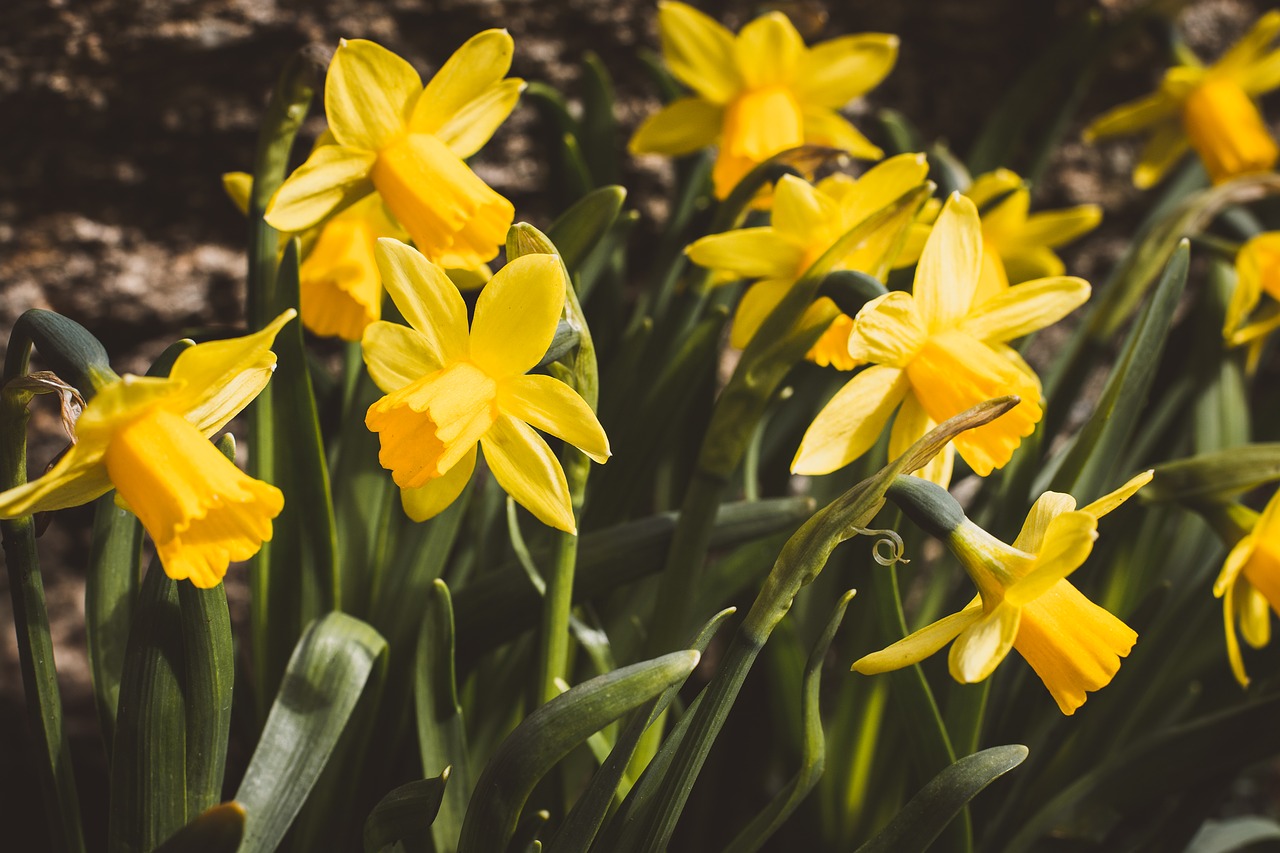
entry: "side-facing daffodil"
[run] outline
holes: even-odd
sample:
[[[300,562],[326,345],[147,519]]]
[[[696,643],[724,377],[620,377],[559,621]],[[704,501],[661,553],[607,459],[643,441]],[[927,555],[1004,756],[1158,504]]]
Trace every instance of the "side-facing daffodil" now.
[[[1280,491],[1276,491],[1249,532],[1238,541],[1229,553],[1214,586],[1214,595],[1223,599],[1224,619],[1228,655],[1233,673],[1243,687],[1249,684],[1236,632],[1237,621],[1246,641],[1252,648],[1263,648],[1270,640],[1270,609],[1280,613]]]
[[[1211,66],[1181,65],[1167,70],[1157,92],[1115,108],[1094,121],[1084,133],[1087,140],[1142,131],[1150,132],[1133,175],[1134,186],[1145,189],[1155,184],[1193,147],[1215,184],[1241,175],[1272,170],[1280,153],[1255,102],[1258,97],[1280,86],[1280,49],[1271,47],[1280,29],[1280,11],[1272,11],[1261,17],[1246,35]]]
[[[795,176],[784,176],[776,186],[770,226],[739,229],[702,238],[688,247],[685,252],[696,264],[740,277],[760,279],[747,290],[740,303],[732,325],[730,344],[743,349],[770,313],[804,272],[845,234],[924,181],[928,168],[923,154],[903,154],[877,165],[856,180],[844,174],[831,175],[814,186]],[[882,262],[886,253],[896,250],[900,223],[891,222],[851,251],[835,268],[868,272]],[[856,366],[848,351],[848,337],[854,321],[842,313],[808,354],[809,360],[847,370]]]
[[[199,344],[181,352],[167,378],[125,376],[98,389],[75,424],[75,442],[48,473],[33,481],[0,494],[0,517],[9,518],[85,504],[115,487],[118,501],[135,513],[154,541],[165,572],[174,579],[188,579],[201,589],[218,585],[231,562],[249,559],[272,535],[272,520],[283,508],[283,495],[276,487],[245,475],[206,439],[220,430],[266,386],[276,362],[270,347],[279,329],[296,314],[290,309],[259,332],[244,337]]]
[[[426,85],[408,62],[377,44],[363,40],[343,40],[330,63],[325,85],[325,110],[335,144],[318,146],[304,164],[281,186],[266,212],[267,223],[284,232],[300,232],[313,227],[335,212],[376,191],[425,256],[444,267],[473,268],[495,257],[514,216],[513,205],[478,178],[463,161],[477,152],[511,112],[525,83],[517,78],[505,78],[513,52],[513,41],[504,30],[487,30],[468,40]]]
[[[590,406],[567,384],[546,375],[530,374],[550,345],[565,302],[567,282],[558,256],[534,253],[517,258],[498,271],[480,294],[469,331],[464,300],[444,272],[408,245],[385,239],[378,243],[377,260],[387,290],[409,326],[380,321],[369,325],[363,336],[364,359],[373,379],[387,395],[368,408],[366,425],[380,436],[380,459],[400,488],[406,515],[419,521],[438,514],[456,499],[472,475],[479,446],[497,483],[542,522],[568,532],[577,532],[565,475],[554,453],[533,427],[567,441],[601,464],[611,455],[607,438]]]
[[[1089,298],[1089,283],[1075,277],[1052,277],[1019,284],[983,301],[976,298],[982,258],[982,235],[978,214],[971,200],[954,193],[946,202],[927,241],[916,270],[913,293],[891,292],[868,303],[857,315],[848,345],[851,358],[873,364],[855,375],[821,411],[805,433],[791,468],[797,474],[826,474],[848,464],[872,447],[900,403],[890,436],[889,456],[898,456],[935,425],[985,400],[1016,393],[1022,401],[1005,415],[985,425],[962,433],[924,470],[924,476],[942,485],[949,483],[956,451],[980,477],[1007,463],[1023,438],[1031,434],[1042,415],[1040,382],[1034,372],[1006,342],[1056,322]]]
[[[916,478],[904,478],[889,492],[909,516],[944,536],[980,592],[966,607],[853,664],[852,669],[866,675],[892,671],[919,662],[954,640],[948,659],[950,673],[960,683],[977,683],[987,678],[1012,649],[1016,649],[1039,676],[1064,714],[1070,715],[1086,701],[1087,695],[1109,684],[1137,640],[1137,634],[1121,620],[1083,595],[1066,578],[1085,562],[1097,538],[1097,520],[1127,500],[1153,477],[1150,470],[1133,478],[1121,488],[1078,510],[1072,496],[1048,491],[1034,503],[1013,545],[1005,544],[967,519],[956,505],[951,516],[960,522],[949,530],[938,530],[938,515],[922,508],[927,503],[951,500],[940,488]]]
[[[833,146],[863,159],[879,159],[884,154],[836,111],[874,87],[890,72],[897,57],[898,37],[886,34],[861,34],[832,39],[809,48],[786,16],[775,11],[751,21],[736,36],[710,17],[680,2],[659,2],[659,26],[664,58],[673,75],[695,93],[676,100],[642,124],[630,141],[630,152],[679,156],[715,143],[720,147],[713,172],[714,192],[723,199],[752,168],[782,151],[806,144]]]
[[[1231,346],[1248,346],[1250,366],[1256,365],[1265,337],[1280,326],[1280,230],[1259,234],[1247,241],[1238,252],[1235,263],[1237,281],[1226,311],[1223,333],[1225,341]],[[1270,297],[1265,307],[1254,314],[1265,293]]]
[[[1096,228],[1102,217],[1100,206],[1088,204],[1030,214],[1030,190],[1021,177],[1006,168],[978,176],[963,194],[971,200],[979,211],[983,241],[982,267],[975,301],[983,301],[1009,286],[1039,278],[1064,275],[1066,266],[1054,250]],[[916,263],[942,205],[936,198],[927,204],[914,224],[903,249],[895,263],[895,267],[905,267]]]

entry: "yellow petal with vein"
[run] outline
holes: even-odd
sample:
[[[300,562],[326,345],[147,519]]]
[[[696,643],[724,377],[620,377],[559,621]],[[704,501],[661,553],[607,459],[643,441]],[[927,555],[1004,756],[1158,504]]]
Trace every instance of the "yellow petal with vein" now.
[[[734,42],[734,54],[746,87],[753,88],[792,83],[805,52],[804,42],[788,18],[780,12],[773,11],[754,19],[741,29]]]
[[[909,385],[904,372],[896,368],[874,365],[858,373],[826,404],[806,431],[791,467],[793,474],[825,474],[842,467],[865,453],[878,439],[893,411],[906,395]]]
[[[948,662],[951,675],[960,683],[977,683],[988,677],[1013,647],[1018,631],[1021,613],[1018,608],[1000,604],[991,612],[984,615],[959,634],[949,653]]]
[[[974,602],[964,609],[927,626],[882,650],[862,657],[853,664],[851,670],[870,675],[897,670],[919,662],[935,653],[979,619],[983,613],[981,603]]]
[[[406,60],[367,39],[342,40],[331,62],[324,86],[325,112],[329,127],[339,145],[375,152],[405,131],[422,89],[421,77]]]
[[[504,266],[481,292],[476,304],[470,339],[472,360],[492,377],[499,378],[523,374],[539,363],[550,345],[565,304],[566,282],[561,261],[557,255],[531,254],[522,256]]]
[[[783,236],[778,230],[770,227],[757,227],[730,231],[701,238],[686,248],[686,253],[694,263],[710,269],[730,271],[744,278],[798,278],[803,257],[803,249]]]
[[[957,331],[983,341],[992,342],[1013,340],[1057,322],[1087,300],[1092,289],[1084,279],[1072,277],[1040,279],[1011,287],[977,306],[957,327]]]
[[[412,328],[396,323],[376,321],[365,328],[362,339],[362,350],[364,361],[371,377],[379,388],[387,393],[397,390],[443,367],[431,338]]]
[[[514,109],[525,86],[525,81],[517,78],[508,78],[492,86],[479,96],[467,104],[440,127],[435,135],[457,156],[464,159],[471,157],[483,147]]]
[[[501,29],[489,29],[473,36],[454,52],[427,84],[414,106],[410,122],[411,129],[416,133],[436,134],[476,101],[488,95],[491,89],[503,79],[510,67],[515,45],[508,31]]]
[[[611,454],[608,439],[595,414],[579,394],[560,380],[540,373],[510,377],[500,385],[497,402],[500,409],[540,430],[575,446],[600,464],[606,463]]]
[[[683,3],[666,0],[659,2],[658,22],[664,60],[675,77],[712,103],[723,104],[732,98],[742,85],[736,66],[734,55],[734,36],[727,29],[705,14]]]
[[[336,211],[353,203],[374,190],[370,177],[376,157],[372,152],[348,148],[338,145],[318,147],[299,168],[283,183],[270,202],[264,217],[268,224],[281,232],[296,233],[311,228]]]
[[[463,458],[442,475],[419,487],[401,489],[401,502],[406,515],[413,521],[420,522],[436,516],[455,501],[469,482],[474,470],[478,449],[478,445],[473,445]]]
[[[723,108],[702,98],[688,97],[675,100],[644,121],[629,141],[629,150],[633,155],[646,154],[659,154],[669,156],[680,156],[694,152],[714,143],[719,136],[723,119]]]
[[[1097,499],[1081,509],[1097,518],[1101,518],[1117,508],[1153,479],[1154,470],[1147,470],[1131,478],[1119,488]]]
[[[563,531],[577,534],[566,478],[558,460],[546,443],[531,427],[511,416],[502,415],[481,441],[481,448],[495,480],[513,499],[545,524]]]
[[[378,243],[375,253],[383,284],[397,308],[409,324],[422,335],[427,346],[422,357],[425,362],[441,367],[455,360],[465,359],[469,353],[468,340],[467,309],[461,295],[442,269],[429,261],[413,248],[396,240],[381,238]]]
[[[913,290],[916,306],[924,326],[930,333],[949,329],[961,321],[968,312],[978,284],[982,255],[982,238],[979,217],[972,201],[954,192],[945,203],[923,249],[916,272]]]

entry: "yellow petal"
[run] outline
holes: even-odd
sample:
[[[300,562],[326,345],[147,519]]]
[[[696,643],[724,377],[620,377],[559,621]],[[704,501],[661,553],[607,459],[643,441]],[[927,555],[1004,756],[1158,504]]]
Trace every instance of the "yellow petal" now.
[[[968,312],[978,283],[982,254],[982,238],[979,217],[972,201],[954,192],[946,201],[924,247],[916,272],[913,290],[917,310],[927,332],[946,331],[963,319]]]
[[[924,182],[929,168],[924,154],[909,153],[895,156],[875,165],[862,175],[848,190],[840,205],[843,218],[850,228],[872,216]]]
[[[856,374],[824,407],[806,431],[791,467],[793,474],[825,474],[842,467],[865,453],[878,439],[893,411],[906,395],[909,385],[904,372],[896,368],[874,365]]]
[[[878,85],[889,73],[897,58],[899,39],[893,34],[865,33],[837,38],[817,44],[803,55],[794,85],[798,97],[803,101],[835,109],[839,108]]]
[[[508,78],[491,87],[456,113],[452,118],[441,126],[435,135],[459,158],[469,158],[481,149],[514,109],[525,86],[525,81],[517,78]]]
[[[918,440],[936,426],[913,395],[907,395],[895,418],[891,429],[888,453],[890,461],[899,458]],[[903,474],[912,474],[946,488],[949,484],[953,473],[955,450],[953,444],[949,443],[944,449],[917,471],[904,471]]]
[[[103,458],[107,470],[120,495],[154,539],[165,573],[176,579],[189,578],[196,587],[207,588],[218,585],[231,561],[247,560],[272,536],[272,519],[283,509],[283,494],[274,487],[245,475],[182,417],[159,406],[115,432]]]
[[[224,190],[237,208],[243,214],[248,214],[253,182],[252,174],[244,172],[229,172],[222,175]]]
[[[893,291],[870,301],[858,312],[849,341],[849,352],[855,360],[904,368],[925,343],[926,335],[913,298],[905,292]]]
[[[1042,494],[1033,504],[1016,539],[1011,543],[1014,548],[1030,554],[1038,553],[1042,548],[1049,525],[1053,519],[1062,514],[1072,512],[1077,508],[1075,498],[1068,494],[1051,491]]]
[[[919,662],[935,653],[981,617],[982,609],[980,602],[975,601],[961,611],[950,615],[921,629],[880,651],[862,657],[853,664],[851,669],[867,676],[897,670]]]
[[[405,514],[412,520],[419,523],[437,515],[453,503],[465,488],[473,473],[477,456],[477,446],[473,445],[463,458],[442,475],[417,488],[401,489],[401,501]]]
[[[918,219],[911,224],[908,230],[906,239],[893,263],[893,269],[901,269],[917,264],[932,228],[932,221],[922,221]]]
[[[1236,82],[1211,75],[1205,82],[1193,89],[1183,105],[1183,125],[1188,138],[1214,183],[1221,183],[1241,175],[1270,171],[1280,157],[1280,151],[1257,107],[1246,92]]]
[[[884,156],[884,152],[870,141],[845,118],[832,110],[823,106],[805,104],[801,109],[803,141],[809,144],[825,146],[840,149],[859,159],[878,160]]]
[[[1039,212],[1028,217],[1019,236],[1022,245],[1042,245],[1052,248],[1061,246],[1096,228],[1102,219],[1101,208],[1097,205],[1087,204],[1058,210]]]
[[[402,316],[421,335],[426,346],[421,355],[421,360],[437,369],[455,360],[465,359],[469,353],[466,305],[457,289],[442,270],[411,247],[398,241],[384,238],[379,240],[375,253],[383,284]]]
[[[78,443],[68,448],[51,470],[38,478],[0,493],[0,518],[8,519],[85,504],[101,496],[111,489],[112,485],[103,461],[105,446],[102,442],[92,443],[82,439]]]
[[[1004,250],[1000,257],[1005,273],[1005,289],[1011,284],[1019,284],[1037,279],[1059,277],[1065,273],[1065,265],[1059,256],[1051,249],[1043,246],[1033,247],[1017,246]]]
[[[1212,71],[1233,75],[1244,74],[1265,56],[1280,31],[1280,11],[1273,10],[1257,19],[1249,31],[1226,52],[1220,58],[1212,67]]]
[[[1237,80],[1245,91],[1255,98],[1264,95],[1280,86],[1280,48],[1271,52],[1237,75]]]
[[[1018,174],[1008,169],[1000,168],[978,176],[964,193],[983,214],[984,227],[988,213],[986,209],[994,202],[1002,197],[1007,201],[1016,197],[1026,198],[1029,204],[1029,195],[1025,191],[1024,181]],[[1020,202],[1010,212],[1021,209],[1025,215],[1026,205]]]
[[[1087,300],[1091,291],[1089,284],[1081,278],[1061,277],[1035,280],[1012,287],[976,307],[958,326],[956,330],[979,340],[992,342],[1013,340],[1057,322]]]
[[[794,284],[792,279],[784,280],[767,280],[756,282],[748,288],[738,305],[730,332],[730,346],[744,350],[768,316],[784,298]]]
[[[1228,340],[1241,329],[1260,300],[1264,291],[1271,290],[1274,298],[1280,299],[1280,232],[1265,232],[1248,240],[1241,248],[1237,255],[1235,264],[1236,284],[1227,308],[1223,334]]]
[[[804,120],[801,107],[789,90],[779,85],[746,91],[729,103],[724,110],[720,143],[722,154],[759,163],[778,153],[801,145],[805,140]]]
[[[364,361],[371,377],[379,388],[388,394],[444,367],[436,355],[435,346],[431,338],[412,328],[396,323],[379,321],[370,324],[364,331],[362,339],[362,350]]]
[[[1242,600],[1239,607],[1239,618],[1240,628],[1246,642],[1255,649],[1260,649],[1269,644],[1271,629],[1271,618],[1272,608],[1264,595],[1246,582],[1238,590],[1239,596]]]
[[[279,331],[296,316],[296,312],[290,308],[259,331],[246,336],[198,344],[184,350],[176,359],[170,372],[170,378],[182,383],[182,387],[166,405],[176,411],[182,412],[190,423],[206,437],[216,433],[262,391],[272,375],[276,359],[270,348]]]
[[[421,78],[409,62],[369,40],[342,40],[330,64],[324,87],[325,110],[329,128],[341,146],[375,152],[405,131],[422,90]]]
[[[1181,102],[1162,90],[1134,101],[1123,104],[1114,108],[1096,119],[1084,132],[1085,141],[1090,142],[1099,138],[1132,133],[1160,122],[1164,122],[1177,116]]]
[[[1059,514],[1050,521],[1035,562],[1030,571],[1007,590],[1005,601],[1014,606],[1023,606],[1039,597],[1075,571],[1087,558],[1097,537],[1097,518],[1085,512],[1076,511]]]
[[[566,478],[559,462],[546,443],[532,428],[514,417],[502,415],[481,441],[481,448],[495,480],[513,499],[545,524],[563,531],[577,534]]]
[[[824,333],[805,355],[806,359],[822,367],[830,366],[838,370],[847,371],[854,369],[860,363],[850,355],[848,345],[854,322],[853,318],[838,312]],[[800,324],[807,325],[819,322],[821,316],[827,316],[827,311],[839,311],[834,302],[827,297],[819,297],[807,310]]]
[[[502,29],[490,29],[474,35],[455,51],[428,83],[416,102],[409,122],[413,132],[440,135],[439,131],[478,100],[490,95],[491,89],[502,81],[509,69],[514,51],[514,43],[508,32]],[[500,118],[493,124],[494,128],[502,122]]]
[[[734,42],[734,55],[745,85],[751,88],[791,83],[796,75],[805,49],[803,40],[788,18],[781,12],[773,11],[754,19],[741,29]]]
[[[714,143],[719,136],[723,119],[723,108],[702,98],[688,97],[678,99],[665,106],[657,113],[645,119],[629,142],[629,150],[633,155],[646,154],[659,154],[669,156],[680,156],[691,153]]]
[[[712,103],[723,104],[732,98],[742,85],[734,58],[734,37],[727,29],[703,13],[683,3],[665,0],[659,3],[659,28],[664,60],[675,77]]]
[[[797,278],[802,269],[803,249],[787,239],[776,229],[769,227],[757,227],[730,231],[701,238],[686,248],[686,253],[693,262],[706,268],[729,271],[744,278]]]
[[[531,374],[511,377],[500,384],[497,403],[503,413],[513,416],[548,434],[572,444],[601,465],[611,456],[608,439],[595,414],[579,394],[563,382],[546,375]]]
[[[1190,147],[1190,143],[1180,125],[1173,123],[1167,123],[1156,126],[1143,148],[1133,174],[1133,184],[1140,189],[1147,189],[1159,182],[1167,173],[1186,153]]]
[[[299,270],[300,312],[304,325],[317,335],[337,336],[349,341],[358,341],[365,327],[380,317],[382,298],[382,285],[374,254],[377,235],[370,219],[360,208],[381,208],[381,201],[375,196],[371,196],[324,225]]]
[[[1233,583],[1227,587],[1223,600],[1223,617],[1226,645],[1229,663],[1233,674],[1242,688],[1247,687],[1250,681],[1244,665],[1236,629],[1235,602],[1238,587],[1248,585]]]
[[[960,683],[977,683],[988,677],[1013,647],[1018,631],[1021,613],[1019,608],[1001,604],[991,612],[984,615],[959,634],[949,653],[948,662],[951,675]]]
[[[830,230],[829,223],[839,218],[840,210],[834,199],[810,183],[793,175],[785,175],[776,183],[771,217],[772,227],[790,245],[797,247],[814,245],[814,237]]]
[[[566,285],[562,263],[557,255],[531,254],[522,256],[504,266],[481,292],[476,304],[470,339],[472,361],[491,376],[498,378],[523,374],[539,363],[550,345],[565,303]]]
[[[1243,537],[1232,547],[1227,556],[1213,587],[1215,597],[1221,597],[1229,591],[1240,576],[1245,566],[1252,558],[1258,542],[1258,536],[1251,534]]]
[[[297,233],[313,227],[335,211],[358,200],[373,191],[370,175],[376,158],[372,152],[332,145],[316,148],[304,163],[283,183],[270,202],[264,216],[268,224],[282,232]]]
[[[1117,508],[1153,479],[1153,470],[1147,470],[1131,478],[1119,488],[1101,497],[1081,509],[1083,511],[1092,515],[1096,518],[1100,518]]]

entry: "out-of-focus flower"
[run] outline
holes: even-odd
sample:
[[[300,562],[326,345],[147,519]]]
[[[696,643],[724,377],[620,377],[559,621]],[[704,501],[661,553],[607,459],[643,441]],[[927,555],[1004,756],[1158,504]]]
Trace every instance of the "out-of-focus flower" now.
[[[325,86],[325,110],[335,144],[318,146],[307,160],[280,188],[266,212],[267,223],[284,232],[302,232],[376,190],[423,254],[441,266],[471,269],[495,257],[515,214],[511,203],[479,179],[463,161],[480,149],[515,106],[524,83],[517,78],[505,78],[513,51],[512,39],[504,30],[487,30],[467,41],[426,85],[409,63],[379,45],[363,40],[343,40],[330,65]]]
[[[770,226],[734,230],[701,238],[685,251],[696,264],[738,277],[760,279],[747,290],[738,307],[731,331],[730,344],[744,349],[764,321],[804,272],[845,234],[924,181],[928,167],[922,154],[902,154],[877,165],[856,180],[840,173],[824,179],[815,186],[793,176],[785,176],[777,183]],[[808,354],[810,360],[847,371],[856,365],[848,351],[848,337],[854,321],[842,313]],[[894,250],[898,223],[889,223],[850,252],[835,268],[867,272],[883,262],[885,254]]]
[[[1238,252],[1235,263],[1237,282],[1226,311],[1223,333],[1225,341],[1231,346],[1248,346],[1250,366],[1256,365],[1265,337],[1280,326],[1280,232],[1273,231],[1259,234],[1247,241]],[[1271,297],[1266,306],[1254,314],[1264,294]]]
[[[1181,65],[1168,69],[1156,93],[1122,105],[1096,119],[1084,133],[1087,140],[1142,131],[1150,132],[1132,178],[1136,187],[1147,188],[1157,183],[1190,147],[1195,149],[1214,184],[1245,174],[1272,170],[1280,153],[1254,100],[1280,85],[1280,50],[1271,47],[1280,29],[1280,11],[1272,11],[1261,17],[1249,32],[1211,66]]]
[[[1099,690],[1111,681],[1138,637],[1124,622],[1087,598],[1066,579],[1091,554],[1099,518],[1116,508],[1152,479],[1152,471],[1138,475],[1116,491],[1077,511],[1071,495],[1048,491],[1036,501],[1013,545],[1005,544],[958,513],[963,520],[947,534],[947,542],[979,590],[979,595],[966,607],[853,664],[852,669],[866,675],[895,670],[921,661],[953,640],[948,659],[950,673],[961,684],[984,681],[1013,648],[1017,650],[1039,676],[1064,714],[1070,715],[1087,700],[1087,693]],[[910,516],[921,511],[916,501],[900,501]],[[915,490],[931,487],[925,481],[916,481]],[[941,494],[928,497],[945,500]]]
[[[1280,611],[1280,490],[1271,498],[1251,530],[1237,542],[1229,553],[1214,586],[1214,595],[1223,599],[1225,633],[1229,659],[1233,673],[1242,686],[1247,686],[1249,682],[1244,666],[1236,631],[1237,620],[1246,641],[1254,648],[1266,647],[1270,639],[1270,610]]]
[[[980,477],[1007,463],[1023,437],[1030,435],[1042,416],[1040,383],[1032,368],[1006,343],[1057,321],[1089,298],[1089,283],[1074,277],[1049,277],[1014,286],[980,302],[977,293],[982,254],[982,233],[974,203],[956,193],[947,200],[929,237],[917,266],[913,293],[891,292],[868,303],[857,315],[849,341],[850,357],[872,364],[855,375],[820,412],[804,435],[791,468],[795,473],[824,475],[849,463],[871,448],[900,404],[890,435],[889,456],[897,457],[935,425],[987,399],[1016,393],[1022,400],[1004,416],[961,434],[923,470],[926,478],[943,485],[949,484],[956,451]]]
[[[377,321],[365,330],[362,345],[370,375],[386,395],[369,407],[365,424],[380,436],[380,462],[391,471],[408,517],[420,521],[438,514],[456,499],[471,477],[479,446],[497,483],[542,522],[568,532],[577,532],[566,479],[558,459],[533,427],[569,442],[601,464],[610,456],[608,439],[589,405],[565,383],[546,375],[528,374],[548,350],[564,305],[566,282],[560,259],[552,254],[522,255],[498,271],[479,296],[469,331],[466,305],[445,272],[407,245],[384,239],[378,243],[377,260],[387,290],[409,326]]]
[[[840,148],[859,158],[878,159],[884,154],[836,111],[877,85],[890,71],[897,57],[898,37],[886,34],[864,34],[841,37],[808,48],[787,17],[776,11],[749,22],[736,36],[713,19],[681,2],[659,2],[659,24],[664,58],[673,75],[696,94],[676,100],[645,121],[630,140],[632,154],[683,155],[715,143],[720,147],[712,177],[716,196],[723,199],[752,168],[776,154],[806,143]]]
[[[272,520],[283,508],[283,494],[275,487],[245,475],[207,440],[258,395],[271,376],[276,361],[270,347],[279,329],[296,314],[290,309],[261,331],[244,337],[196,345],[181,352],[166,379],[127,375],[98,389],[75,424],[75,442],[46,475],[0,494],[0,517],[9,518],[84,504],[115,488],[118,500],[136,514],[154,541],[165,572],[174,579],[188,578],[199,588],[215,587],[225,575],[229,562],[249,559],[272,535]]]

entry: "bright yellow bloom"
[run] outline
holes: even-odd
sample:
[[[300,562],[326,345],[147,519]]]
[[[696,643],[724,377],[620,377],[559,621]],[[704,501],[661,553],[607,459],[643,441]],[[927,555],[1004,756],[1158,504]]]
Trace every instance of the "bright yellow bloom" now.
[[[409,63],[382,47],[365,40],[343,40],[330,65],[325,84],[325,109],[335,144],[318,146],[305,163],[283,184],[266,212],[266,222],[285,233],[308,230],[341,208],[376,191],[425,255],[444,267],[473,268],[495,257],[515,214],[511,203],[486,185],[463,161],[481,148],[515,106],[524,81],[505,77],[514,50],[510,36],[504,30],[487,30],[466,42],[425,86]]]
[[[1065,264],[1053,250],[1096,228],[1101,220],[1101,208],[1092,204],[1029,214],[1030,191],[1020,176],[1006,168],[978,176],[964,193],[976,206],[980,214],[983,242],[982,268],[975,301],[982,301],[1015,284],[1043,277],[1062,276],[1065,272]],[[913,226],[907,241],[894,266],[905,267],[916,263],[941,206],[941,201],[930,200]]]
[[[1227,308],[1223,331],[1224,338],[1229,346],[1249,346],[1249,364],[1256,365],[1265,337],[1280,326],[1280,230],[1256,235],[1243,245],[1237,255],[1235,265],[1237,282]],[[1267,305],[1251,321],[1251,317],[1262,299],[1263,293],[1271,297]]]
[[[1012,649],[1016,649],[1039,676],[1064,714],[1070,715],[1085,702],[1088,694],[1109,684],[1138,637],[1124,622],[1087,598],[1066,579],[1088,558],[1097,535],[1097,520],[1124,502],[1153,477],[1151,471],[1138,475],[1116,491],[1079,510],[1072,496],[1048,491],[1034,503],[1014,544],[1007,545],[966,519],[950,535],[948,543],[980,591],[978,596],[959,612],[931,624],[883,650],[856,660],[851,669],[867,675],[894,670],[919,662],[955,639],[948,658],[951,675],[961,683],[977,683],[987,678]]]
[[[781,12],[771,12],[745,25],[737,36],[709,17],[687,5],[669,0],[659,3],[659,24],[664,58],[673,75],[696,94],[676,100],[644,122],[630,141],[630,152],[682,156],[714,143],[720,146],[712,177],[716,196],[723,199],[754,166],[783,151],[805,144],[828,145],[864,159],[878,159],[884,155],[836,111],[874,87],[889,73],[897,57],[898,37],[885,34],[864,34],[841,37],[807,48],[792,23]]]
[[[851,357],[873,364],[855,375],[828,403],[806,431],[791,468],[795,474],[825,474],[844,466],[869,450],[901,403],[890,435],[889,456],[897,457],[935,425],[985,400],[1016,393],[1022,401],[1006,414],[988,424],[963,433],[923,470],[926,478],[945,486],[950,481],[955,451],[982,477],[1007,463],[1023,437],[1030,435],[1042,416],[1040,383],[1035,373],[1007,343],[1057,321],[1089,298],[1089,283],[1074,277],[1051,277],[1020,284],[982,301],[976,297],[983,249],[979,217],[972,202],[956,193],[947,200],[927,241],[916,270],[913,294],[891,292],[868,303],[858,314],[848,343]]]
[[[165,572],[174,579],[189,578],[196,587],[215,587],[225,575],[229,562],[249,559],[272,534],[271,520],[283,509],[283,494],[273,486],[246,476],[206,439],[220,430],[264,388],[274,369],[275,357],[269,348],[279,329],[296,314],[288,310],[260,332],[243,337],[192,346],[178,356],[167,379],[127,375],[98,390],[76,422],[75,442],[46,475],[0,494],[0,517],[9,518],[84,504],[115,488],[118,500],[136,514],[154,541]]]
[[[1280,11],[1271,11],[1259,19],[1249,32],[1211,66],[1183,65],[1168,69],[1156,93],[1120,106],[1096,119],[1085,132],[1086,140],[1150,129],[1150,133],[1132,178],[1136,187],[1147,188],[1158,182],[1189,148],[1194,148],[1215,184],[1244,174],[1271,171],[1280,153],[1254,101],[1261,95],[1280,86],[1280,49],[1270,49],[1280,28]]]
[[[922,154],[903,154],[879,164],[856,180],[842,174],[832,175],[814,186],[795,176],[784,176],[776,185],[771,226],[740,229],[699,239],[685,250],[694,263],[737,277],[761,279],[748,289],[738,307],[731,331],[730,344],[744,349],[764,321],[804,272],[845,234],[923,182],[929,168]],[[897,246],[901,223],[891,222],[854,249],[835,268],[873,272]],[[841,314],[807,356],[822,366],[830,364],[847,371],[855,366],[846,346],[853,319]],[[822,311],[817,302],[811,311]]]
[[[420,521],[440,513],[457,498],[473,473],[478,443],[495,479],[507,493],[547,525],[576,533],[566,478],[557,458],[533,427],[573,444],[597,462],[604,463],[610,455],[608,440],[593,411],[573,389],[551,376],[527,374],[541,360],[552,340],[565,302],[566,279],[558,256],[526,254],[499,270],[479,296],[469,332],[465,302],[443,271],[407,245],[384,239],[378,243],[377,260],[386,289],[410,326],[378,321],[367,327],[363,339],[364,358],[372,378],[387,395],[369,407],[365,424],[380,436],[380,459],[400,488],[406,515]]]
[[[1250,533],[1241,538],[1229,553],[1214,587],[1214,596],[1223,598],[1224,616],[1228,654],[1233,673],[1243,687],[1250,683],[1244,667],[1236,631],[1237,620],[1246,641],[1254,648],[1263,648],[1270,640],[1270,608],[1280,614],[1280,490],[1269,501]]]

